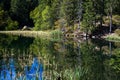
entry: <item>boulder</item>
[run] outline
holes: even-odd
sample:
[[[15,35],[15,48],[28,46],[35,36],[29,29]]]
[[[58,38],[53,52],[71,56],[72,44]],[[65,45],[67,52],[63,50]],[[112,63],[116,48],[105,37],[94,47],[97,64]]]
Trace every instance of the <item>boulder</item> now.
[[[25,26],[21,29],[24,30],[31,30],[31,28],[27,26]]]

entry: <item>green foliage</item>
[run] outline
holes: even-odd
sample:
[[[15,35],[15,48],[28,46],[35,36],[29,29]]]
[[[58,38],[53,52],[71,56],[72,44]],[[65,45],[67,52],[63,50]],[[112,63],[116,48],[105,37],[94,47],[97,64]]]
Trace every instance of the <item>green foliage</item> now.
[[[41,29],[40,25],[42,24],[42,17],[41,13],[44,8],[44,6],[42,5],[40,5],[37,7],[32,11],[31,10],[30,16],[33,20],[35,28],[34,26],[35,31],[36,30],[40,30]]]
[[[70,69],[66,69],[63,74],[65,75],[63,75],[65,79],[70,80],[77,80],[81,79],[82,75],[84,74],[84,70],[82,68],[78,69],[80,68],[76,68],[75,70]]]
[[[106,36],[106,39],[109,40],[113,41],[118,42],[120,41],[120,36],[116,35],[118,34],[112,34],[114,35],[110,35]]]
[[[7,23],[7,28],[6,26],[5,30],[14,30],[18,29],[18,22],[16,21],[12,21],[11,18],[8,18]]]
[[[11,10],[10,8],[12,18],[15,20],[17,20],[20,24],[20,26],[29,25],[29,27],[32,23],[32,21],[31,21],[29,16],[30,12],[31,11],[38,5],[37,2],[39,1],[35,0],[34,1],[30,0],[11,0]]]
[[[61,31],[59,30],[55,30],[51,32],[51,35],[52,39],[53,39],[56,40],[54,39],[58,40],[62,39],[61,36],[63,35]]]
[[[108,13],[108,15],[112,13],[113,11],[114,13],[114,9],[119,6],[119,2],[120,4],[119,0],[105,0],[105,11],[107,15]]]
[[[91,32],[94,28],[95,16],[94,18],[95,14],[95,10],[94,9],[92,0],[87,0],[84,4],[84,9],[85,13],[83,14],[82,27],[83,31],[85,31],[87,33],[91,33]]]
[[[112,20],[113,20],[113,24],[117,25],[118,27],[120,24],[120,15],[113,15]]]
[[[120,35],[120,29],[116,29],[115,32],[119,37]]]
[[[42,1],[39,5],[39,6],[34,9],[30,14],[30,16],[33,20],[35,27],[34,29],[37,30],[43,30],[52,29],[54,22],[53,24],[52,10],[50,6],[49,5],[51,4],[47,5],[47,2]]]
[[[82,30],[87,33],[90,33],[95,30],[95,27],[99,22],[102,27],[103,17],[103,16],[110,15],[111,15],[111,18],[109,18],[113,20],[113,23],[114,25],[115,23],[118,27],[120,24],[119,18],[120,8],[119,10],[120,4],[119,6],[120,2],[119,0],[96,0],[98,1],[92,0],[61,0],[63,1],[57,0],[1,0],[0,2],[0,18],[2,18],[1,20],[0,21],[0,29],[2,30],[11,28],[10,27],[9,25],[9,28],[5,28],[2,26],[7,26],[6,22],[10,23],[9,24],[14,26],[13,24],[17,25],[17,23],[15,22],[10,21],[9,17],[10,18],[11,18],[11,20],[17,21],[19,25],[19,28],[21,28],[25,25],[30,26],[34,26],[34,30],[41,30],[56,29],[60,28],[59,29],[67,27],[75,27],[72,25],[77,25],[80,23],[77,21],[80,21],[81,27]],[[112,23],[112,21],[110,22],[109,21],[109,19],[107,19],[108,23],[109,23]],[[4,13],[5,11],[5,15],[1,15]],[[8,17],[5,17],[6,16],[6,12]],[[112,14],[116,16],[115,17],[113,16],[112,15]],[[1,10],[4,10],[4,12],[2,11]],[[57,25],[56,23],[57,21]],[[12,27],[11,29],[13,29]],[[16,29],[15,27],[14,29]]]
[[[113,25],[114,23],[117,27],[118,26],[120,25],[120,15],[112,15],[112,19]],[[103,17],[103,20],[105,24],[110,24],[109,19],[108,17]]]
[[[28,16],[28,10],[26,2],[26,0],[11,0],[11,14],[13,19],[15,16],[16,19],[14,20],[18,20],[21,24],[22,22],[26,23],[26,22],[28,19],[29,14]],[[25,25],[26,24],[24,24],[24,25]]]
[[[75,0],[63,0],[62,5],[61,3],[60,16],[67,21],[67,25],[69,26],[74,24],[74,21],[76,17],[77,12],[76,14],[77,8],[76,10],[77,6],[76,5],[77,1]]]
[[[6,11],[9,11],[10,8],[10,4],[11,0],[0,0],[0,7]]]
[[[50,6],[46,6],[44,10],[42,12],[42,18],[43,22],[41,26],[41,29],[46,30],[47,29],[51,29],[51,28],[53,25],[52,21],[52,17],[51,14],[52,16]]]
[[[0,30],[13,30],[18,28],[18,24],[17,21],[13,21],[9,16],[10,15],[6,14],[8,13],[3,10],[0,10]]]
[[[60,18],[60,7],[61,9],[60,5],[61,6],[60,2],[62,1],[59,0],[53,0],[52,3],[51,7],[52,13],[54,15],[52,15],[54,22]]]
[[[6,29],[4,28],[6,25],[6,19],[5,15],[6,15],[4,10],[0,10],[0,30]]]
[[[116,72],[118,75],[120,72],[120,64],[117,63],[120,63],[120,58],[119,60],[120,54],[120,48],[118,48],[113,51],[114,55],[113,53],[114,56],[115,57],[110,59],[110,64],[108,64],[112,66],[112,67]]]
[[[42,0],[38,6],[32,11],[30,12],[30,16],[33,20],[35,28],[34,26],[34,30],[41,30],[46,28],[42,27],[42,25],[45,26],[43,24],[44,20],[43,22],[42,12],[46,7],[46,2],[43,0]],[[44,17],[45,17],[45,16],[44,15]]]
[[[62,29],[63,27],[67,27],[67,21],[64,19],[60,19],[56,21],[55,22],[55,29]]]

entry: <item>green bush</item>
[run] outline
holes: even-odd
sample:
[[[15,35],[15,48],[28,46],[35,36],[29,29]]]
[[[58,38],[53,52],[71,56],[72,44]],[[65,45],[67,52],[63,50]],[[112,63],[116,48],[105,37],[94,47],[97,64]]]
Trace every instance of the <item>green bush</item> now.
[[[55,30],[51,32],[51,37],[54,39],[60,39],[62,35],[62,32],[59,30]]]
[[[13,21],[10,17],[6,11],[2,10],[0,10],[0,30],[14,30],[18,28],[18,22],[17,21]]]
[[[113,24],[120,25],[120,16],[119,15],[114,15],[113,18],[112,16]]]
[[[18,22],[16,21],[12,21],[11,18],[8,18],[7,23],[7,27],[6,25],[5,30],[16,30],[18,27]]]
[[[112,18],[112,23],[116,25],[120,25],[120,16],[118,15],[113,15]],[[103,18],[104,23],[106,24],[110,24],[110,18],[105,16]]]
[[[114,34],[118,34],[116,35],[120,36],[120,29],[116,29],[114,32],[116,33]]]
[[[31,10],[30,16],[33,20],[35,28],[34,26],[34,30],[45,30],[52,29],[54,25],[53,22],[53,20],[52,15],[53,15],[51,11],[51,7],[49,6],[44,7],[40,5],[37,7],[32,11]]]

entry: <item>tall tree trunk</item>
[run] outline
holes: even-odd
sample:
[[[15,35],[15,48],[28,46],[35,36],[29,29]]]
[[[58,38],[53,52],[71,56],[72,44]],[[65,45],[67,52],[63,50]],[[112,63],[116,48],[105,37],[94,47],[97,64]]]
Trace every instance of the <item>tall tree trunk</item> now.
[[[102,5],[101,3],[102,6],[101,10],[103,11],[99,13],[101,13],[100,16],[100,27],[102,27],[103,18],[104,6],[104,0],[101,0]]]
[[[109,43],[109,56],[113,55],[112,54],[112,45],[110,41]]]
[[[82,13],[82,0],[78,0],[78,13],[77,11],[78,17],[78,30],[80,30],[80,26]]]
[[[110,26],[109,33],[113,32],[112,31],[112,7],[110,7],[110,12],[109,16],[110,20]]]
[[[103,16],[101,12],[100,17],[100,27],[102,27],[102,22],[103,22],[102,18]]]

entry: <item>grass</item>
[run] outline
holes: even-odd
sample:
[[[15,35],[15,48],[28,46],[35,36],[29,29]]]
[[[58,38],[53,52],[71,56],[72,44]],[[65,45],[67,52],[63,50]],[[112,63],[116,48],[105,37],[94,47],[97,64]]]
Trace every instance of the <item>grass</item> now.
[[[63,34],[62,33],[60,30],[53,30],[53,32],[52,30],[50,34],[51,36],[52,41],[53,40],[57,40],[57,41],[62,39]]]
[[[120,36],[116,35],[118,34],[113,33],[113,34],[108,35],[104,38],[107,40],[111,41],[120,42]]]
[[[60,38],[61,34],[62,35],[61,31],[57,30],[45,31],[19,31],[15,30],[17,31],[0,31],[0,33],[5,34],[9,34],[21,36],[30,37],[38,37],[50,39],[53,38],[57,38],[55,39]]]
[[[6,34],[19,35],[29,37],[50,37],[50,32],[38,31],[0,31],[0,33]]]

